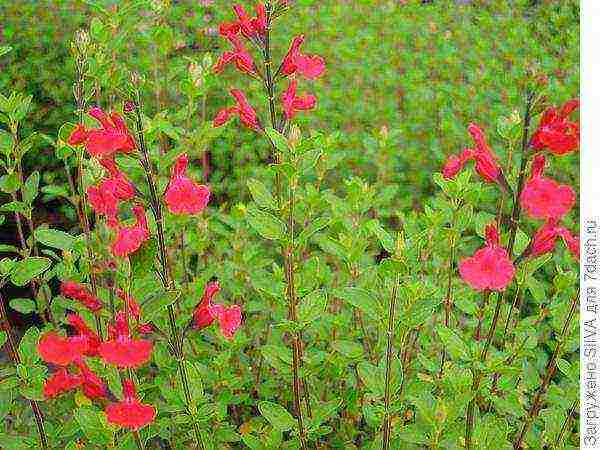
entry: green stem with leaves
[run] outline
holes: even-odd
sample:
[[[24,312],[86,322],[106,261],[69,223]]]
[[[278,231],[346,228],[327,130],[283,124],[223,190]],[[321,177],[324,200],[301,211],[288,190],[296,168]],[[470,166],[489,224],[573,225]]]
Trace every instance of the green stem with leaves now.
[[[142,108],[140,92],[135,79],[135,123],[139,148],[142,157],[141,164],[145,173],[150,193],[150,206],[154,216],[157,229],[158,244],[159,246],[160,276],[163,286],[168,292],[176,289],[169,264],[165,236],[162,204],[158,194],[156,183],[148,150],[145,141],[141,114]],[[171,345],[178,363],[178,369],[184,393],[187,412],[192,417],[196,443],[199,449],[203,450],[204,446],[200,426],[194,417],[196,410],[191,394],[183,349],[183,340],[181,334],[177,329],[175,311],[171,303],[167,308],[169,319]],[[138,77],[134,75],[134,79]]]

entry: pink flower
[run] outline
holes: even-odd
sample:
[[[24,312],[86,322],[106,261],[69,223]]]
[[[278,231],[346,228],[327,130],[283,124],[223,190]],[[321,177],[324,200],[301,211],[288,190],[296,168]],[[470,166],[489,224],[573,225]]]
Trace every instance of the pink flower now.
[[[202,329],[211,325],[214,320],[214,316],[210,313],[210,308],[212,305],[212,300],[216,294],[220,291],[220,283],[217,281],[212,281],[206,285],[203,296],[199,304],[197,305],[193,315],[193,324],[196,329]]]
[[[213,127],[219,127],[225,124],[230,119],[232,115],[238,114],[242,123],[249,128],[257,131],[261,129],[261,127],[255,110],[251,107],[242,91],[233,88],[230,92],[237,102],[236,106],[225,108],[219,111],[213,122]]]
[[[520,199],[522,207],[531,217],[539,219],[561,218],[569,212],[575,204],[576,198],[575,192],[570,186],[562,185],[551,179],[543,176],[543,172],[546,158],[542,155],[537,155],[533,161],[531,178],[526,184],[522,192]]]
[[[297,88],[297,80],[293,79],[290,83],[289,87],[282,95],[282,100],[284,113],[287,120],[291,120],[298,111],[306,111],[314,108],[316,104],[316,97],[312,95],[308,94],[301,96],[297,96],[296,92]]]
[[[314,55],[310,56],[300,53],[299,49],[305,39],[304,35],[299,35],[294,38],[288,51],[282,62],[280,69],[280,73],[286,76],[297,73],[309,79],[315,79],[321,76],[325,69],[325,61],[320,57]]]
[[[126,257],[138,250],[141,246],[150,236],[147,224],[146,214],[142,206],[137,205],[133,207],[133,212],[137,220],[135,224],[131,226],[122,226],[121,224],[117,224],[117,235],[116,239],[113,243],[111,249],[114,256],[119,257]]]
[[[89,291],[87,287],[79,283],[70,281],[66,281],[61,283],[60,291],[62,296],[76,300],[83,304],[88,309],[93,312],[98,312],[103,306],[100,300]]]
[[[237,69],[244,73],[252,75],[256,74],[256,68],[252,57],[245,48],[237,36],[231,33],[229,33],[227,37],[233,45],[234,49],[233,51],[228,51],[224,52],[215,65],[213,69],[215,73],[221,73],[226,66],[231,63],[235,63]]]
[[[87,190],[88,199],[93,209],[97,214],[106,216],[108,226],[114,228],[119,224],[117,219],[119,204],[121,200],[129,200],[135,196],[135,189],[123,173],[118,169],[113,159],[106,159],[99,162],[106,168],[110,175],[108,178],[104,178],[98,186],[90,186]]]
[[[101,344],[99,348],[99,353],[103,360],[120,368],[134,368],[139,367],[148,362],[151,356],[153,345],[151,341],[140,339],[133,339],[130,334],[126,316],[122,310],[116,315],[115,322],[115,327],[111,327],[109,336],[109,340]]]
[[[46,398],[54,398],[62,394],[79,387],[83,382],[82,378],[77,375],[70,374],[65,367],[60,367],[57,371],[52,374],[52,376],[45,381],[43,391]]]
[[[131,153],[136,147],[135,142],[130,134],[124,121],[117,113],[112,113],[109,117],[101,108],[95,107],[89,110],[89,115],[96,119],[102,127],[87,129],[79,124],[73,132],[72,132],[68,140],[71,145],[75,145],[84,144],[88,152],[93,156],[99,159],[111,158],[116,153]]]
[[[88,349],[87,342],[76,337],[63,337],[53,331],[49,331],[42,336],[38,343],[38,351],[42,359],[46,362],[61,366],[67,366],[75,361],[79,360],[85,354]]]
[[[575,258],[579,261],[580,257],[580,239],[578,235],[574,236],[567,230],[562,232],[561,236],[567,247],[569,251],[573,256]]]
[[[234,11],[238,18],[236,24],[241,32],[246,38],[250,39],[258,35],[264,34],[266,30],[266,10],[264,4],[259,3],[256,7],[257,17],[251,18],[244,8],[244,7],[238,4],[233,6]]]
[[[74,362],[80,372],[80,376],[82,380],[82,390],[84,394],[88,399],[93,400],[103,398],[108,398],[108,391],[106,385],[87,365],[83,360],[79,359]]]
[[[153,405],[142,404],[139,400],[133,381],[129,379],[125,379],[122,384],[123,388],[123,400],[119,402],[110,404],[106,407],[105,412],[108,422],[115,424],[121,427],[133,430],[137,430],[151,423],[154,419],[156,415],[156,410]]]
[[[580,249],[579,236],[575,236],[567,229],[558,225],[558,221],[554,218],[549,218],[547,222],[536,231],[528,246],[523,253],[520,258],[529,257],[537,257],[547,253],[553,252],[555,248],[557,238],[560,236],[571,254],[578,260],[580,256]]]
[[[120,299],[127,304],[129,315],[137,321],[139,321],[141,314],[141,310],[140,306],[137,301],[121,289],[117,289],[117,294]]]
[[[553,107],[546,110],[543,115],[539,125],[530,142],[530,146],[537,150],[547,149],[552,153],[556,155],[563,155],[574,151],[579,147],[580,135],[579,123],[575,122],[569,120],[569,116],[574,110],[578,109],[580,104],[578,99],[573,99],[564,104],[560,111]]]
[[[473,256],[462,260],[459,265],[459,272],[464,281],[476,290],[492,290],[501,291],[505,289],[512,280],[515,274],[515,268],[505,249],[499,246],[499,236],[495,225],[491,224],[486,227],[486,246],[476,251]]]
[[[77,337],[85,343],[87,348],[85,352],[86,356],[98,356],[98,351],[101,341],[100,337],[88,327],[82,317],[77,314],[68,314],[67,319],[69,323],[77,332]]]
[[[206,186],[195,183],[186,176],[186,172],[188,164],[188,158],[186,153],[179,156],[172,170],[171,178],[164,197],[167,207],[173,214],[184,215],[191,215],[199,213],[205,209],[210,199],[210,191]]]

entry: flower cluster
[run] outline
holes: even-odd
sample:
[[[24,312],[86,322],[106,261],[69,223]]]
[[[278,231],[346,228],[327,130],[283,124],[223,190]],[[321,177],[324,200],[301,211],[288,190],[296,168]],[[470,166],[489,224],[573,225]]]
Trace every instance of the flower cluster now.
[[[534,134],[530,142],[530,146],[537,151],[546,150],[556,155],[563,155],[574,151],[578,149],[580,140],[580,130],[579,123],[569,120],[569,116],[581,105],[578,99],[573,99],[568,101],[559,109],[555,107],[550,107],[544,112],[537,130]]]
[[[274,97],[273,89],[277,82],[286,78],[290,78],[289,86],[281,93],[281,99],[284,121],[290,121],[298,112],[313,109],[316,105],[316,96],[309,94],[297,94],[298,83],[297,77],[301,76],[307,79],[316,79],[324,73],[325,67],[324,61],[320,56],[304,54],[299,50],[305,39],[304,35],[295,36],[277,71],[271,75],[271,67],[270,55],[265,51],[271,22],[283,8],[287,7],[287,2],[280,2],[266,7],[263,3],[256,4],[256,17],[251,17],[242,6],[237,5],[233,7],[237,20],[220,24],[219,33],[232,44],[232,50],[224,52],[213,68],[215,73],[219,73],[232,63],[239,71],[262,81],[269,92],[269,96]],[[221,109],[213,120],[213,127],[221,127],[235,115],[239,116],[241,123],[252,130],[259,131],[263,128],[256,112],[247,100],[243,92],[237,89],[229,91],[236,101],[236,105]],[[242,42],[242,37],[261,49],[265,58],[264,64],[266,73],[262,73],[255,63],[253,58]]]

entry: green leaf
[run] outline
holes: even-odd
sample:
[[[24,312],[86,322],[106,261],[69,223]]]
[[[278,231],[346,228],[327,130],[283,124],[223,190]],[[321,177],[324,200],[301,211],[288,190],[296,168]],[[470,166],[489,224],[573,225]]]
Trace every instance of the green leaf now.
[[[264,238],[270,240],[284,240],[286,233],[286,226],[281,220],[269,213],[250,207],[247,212],[247,218],[250,225],[254,230]]]
[[[37,362],[40,358],[37,351],[37,347],[39,339],[39,331],[36,327],[32,326],[26,332],[21,339],[18,351],[21,357],[22,361],[25,366],[31,366]]]
[[[334,290],[334,295],[346,301],[363,312],[370,317],[376,320],[382,320],[383,316],[383,309],[377,301],[369,292],[364,289],[355,287],[348,287]]]
[[[7,335],[6,331],[0,331],[0,347],[3,347],[7,340]]]
[[[13,148],[14,142],[13,138],[11,134],[3,130],[0,130],[0,152],[7,156],[10,156]]]
[[[266,401],[262,401],[258,403],[258,408],[262,416],[275,428],[281,431],[287,431],[295,427],[297,422],[294,418],[285,408],[278,404]]]
[[[272,195],[267,188],[263,183],[255,179],[251,179],[247,181],[247,185],[249,189],[254,200],[259,207],[271,210],[276,210],[276,204],[275,200]]]
[[[319,289],[312,292],[306,296],[300,301],[298,309],[298,318],[301,323],[305,324],[309,324],[311,323],[323,315],[326,309],[327,303],[327,299],[326,294],[321,290]]]
[[[15,213],[20,213],[24,215],[27,215],[29,208],[25,203],[18,201],[13,201],[2,205],[1,209],[2,211],[6,211]]]
[[[0,56],[2,56],[8,53],[12,50],[12,47],[7,45],[2,45],[4,46],[0,46]]]
[[[22,191],[22,198],[25,203],[31,205],[37,196],[39,187],[40,175],[38,171],[34,171],[26,180],[23,186]]]
[[[385,391],[385,370],[366,361],[361,361],[357,366],[358,375],[369,391],[379,398],[383,398]]]
[[[0,253],[17,253],[19,252],[18,248],[12,245],[2,244],[0,244]]]
[[[51,265],[51,260],[43,257],[28,257],[28,258],[18,261],[15,265],[11,274],[11,282],[17,286],[24,286],[32,280],[45,272]]]
[[[180,291],[160,291],[160,292],[150,296],[150,298],[144,301],[141,306],[141,316],[146,323],[153,320],[165,309],[176,302],[180,295]]]
[[[113,432],[108,426],[103,412],[91,408],[83,407],[75,411],[74,417],[84,435],[94,444],[106,448],[112,443],[113,437]]]
[[[158,252],[158,243],[156,238],[152,237],[143,243],[141,247],[134,253],[130,256],[130,260],[133,274],[135,276],[141,276],[153,271],[155,258]]]
[[[441,324],[436,327],[436,331],[445,348],[454,359],[470,360],[470,351],[468,347],[458,334],[449,328]]]
[[[36,310],[36,303],[32,299],[24,298],[15,298],[10,301],[10,307],[15,310],[23,314],[30,314]]]
[[[14,173],[7,174],[0,177],[0,191],[7,193],[15,193],[20,187],[20,180],[18,175],[15,171]]]
[[[308,227],[304,228],[297,238],[298,245],[305,245],[312,236],[316,233],[326,228],[331,223],[331,219],[326,217],[319,217],[313,220],[312,220]]]
[[[272,128],[267,128],[265,131],[268,136],[273,144],[278,150],[284,154],[288,154],[290,150],[287,140],[283,135],[276,130]]]
[[[35,231],[35,236],[37,241],[41,243],[50,247],[55,248],[62,250],[68,250],[72,249],[76,241],[75,237],[63,231],[54,229],[44,228],[37,228]]]
[[[383,248],[387,251],[392,255],[396,253],[396,245],[395,240],[381,225],[378,220],[372,220],[367,223],[367,229],[373,234],[377,237]]]
[[[331,343],[333,349],[345,356],[352,359],[360,358],[363,354],[364,351],[363,346],[355,342],[346,340],[337,340]]]

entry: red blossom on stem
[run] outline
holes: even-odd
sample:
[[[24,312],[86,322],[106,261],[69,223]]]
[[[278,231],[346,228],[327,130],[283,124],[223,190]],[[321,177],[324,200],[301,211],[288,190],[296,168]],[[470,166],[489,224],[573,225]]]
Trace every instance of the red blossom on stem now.
[[[499,238],[498,231],[494,223],[486,227],[486,245],[482,248],[476,251],[473,256],[463,259],[459,265],[459,272],[463,280],[474,289],[479,291],[488,290],[503,291],[514,278],[515,272],[515,267],[510,259],[506,250],[499,245]]]
[[[213,298],[220,291],[220,285],[218,281],[212,281],[206,285],[202,299],[195,309],[193,316],[193,327],[197,329],[202,329],[208,327],[216,320],[218,320],[221,332],[225,338],[232,339],[235,332],[241,325],[241,309],[237,304],[230,307],[211,303]]]
[[[81,376],[69,373],[65,367],[61,367],[56,371],[45,381],[43,390],[45,397],[51,399],[76,388],[82,385],[83,381]]]
[[[109,333],[109,340],[101,344],[99,348],[99,353],[103,360],[120,368],[134,368],[139,367],[149,361],[154,344],[150,341],[142,339],[133,339],[130,334],[126,316],[124,311],[120,311],[115,318],[115,326],[110,328]]]
[[[133,430],[137,430],[151,423],[154,419],[156,415],[156,410],[154,406],[146,404],[142,404],[139,399],[133,381],[129,379],[125,379],[122,384],[123,390],[123,400],[119,402],[110,404],[106,407],[105,412],[108,422],[115,424],[121,427]]]
[[[103,398],[108,398],[108,389],[102,379],[91,370],[83,360],[80,359],[75,361],[75,364],[79,370],[82,381],[81,385],[83,394],[91,400]]]
[[[574,205],[576,200],[576,195],[574,190],[570,186],[562,185],[551,179],[543,176],[543,172],[546,158],[542,155],[537,155],[534,159],[532,167],[532,173],[531,177],[524,187],[520,199],[523,209],[532,217],[538,219],[559,219],[568,213]]]
[[[321,76],[325,69],[325,63],[322,57],[314,55],[305,55],[300,53],[299,49],[305,39],[304,35],[299,35],[294,38],[288,51],[282,62],[279,72],[280,73],[286,76],[297,73],[309,79],[315,79]]]
[[[546,149],[556,155],[563,155],[575,151],[579,147],[580,139],[580,132],[579,123],[569,120],[569,117],[572,112],[579,108],[580,104],[579,99],[573,99],[566,102],[559,111],[556,107],[551,107],[546,110],[541,118],[540,123],[530,142],[530,146],[538,151]]]
[[[41,357],[45,362],[61,366],[66,366],[80,359],[88,350],[88,343],[84,340],[74,337],[64,337],[53,331],[49,331],[42,336],[38,343],[38,351]]]
[[[580,256],[579,237],[574,235],[567,229],[559,225],[557,219],[551,217],[547,222],[536,231],[528,246],[523,253],[520,258],[531,257],[537,257],[554,251],[557,239],[560,236],[571,253],[578,261]]]
[[[72,145],[79,145],[84,144],[87,151],[93,156],[99,159],[104,159],[113,157],[117,153],[131,153],[136,147],[135,142],[130,134],[124,121],[118,113],[112,113],[109,117],[101,108],[95,107],[90,109],[89,115],[98,121],[101,126],[97,128],[86,129],[83,125],[78,125],[68,138],[68,142]]]
[[[86,356],[98,356],[98,349],[101,343],[100,337],[88,327],[83,318],[77,314],[68,314],[67,317],[68,323],[76,330],[78,338],[85,342],[87,348],[85,352]]]
[[[297,80],[293,79],[290,83],[289,87],[282,95],[282,101],[284,113],[287,120],[291,120],[298,111],[306,111],[314,108],[316,104],[316,99],[315,95],[305,94],[299,97],[296,93],[297,87]]]
[[[227,37],[233,46],[235,50],[224,52],[213,68],[215,73],[221,73],[228,64],[233,63],[236,65],[237,69],[244,73],[252,75],[256,75],[256,67],[252,57],[250,54],[245,48],[238,37],[233,34],[229,34]]]
[[[173,214],[184,215],[191,215],[196,214],[204,210],[208,203],[210,198],[210,191],[206,186],[197,184],[186,176],[186,172],[188,164],[188,158],[186,153],[179,156],[172,170],[171,178],[164,197],[165,202],[168,208]]]
[[[113,255],[117,257],[126,257],[138,250],[145,241],[149,239],[150,235],[147,223],[146,214],[142,206],[138,205],[133,207],[133,212],[136,217],[136,223],[130,226],[122,226],[121,224],[117,224],[117,236],[111,247]]]
[[[71,281],[66,281],[61,283],[61,294],[65,297],[70,298],[79,302],[85,306],[86,308],[95,313],[102,309],[103,305],[100,300],[89,291],[88,288],[81,284]]]
[[[255,110],[251,107],[242,91],[233,88],[230,92],[237,102],[236,106],[225,108],[219,111],[213,122],[213,127],[219,127],[223,125],[234,115],[238,114],[242,123],[249,128],[257,131],[261,129],[261,127]]]
[[[117,214],[120,201],[132,199],[135,195],[135,188],[127,178],[124,173],[119,170],[113,159],[106,159],[99,161],[109,173],[109,177],[102,180],[98,186],[90,186],[87,190],[88,199],[93,209],[97,214],[106,216],[108,226],[115,228],[118,224]]]

